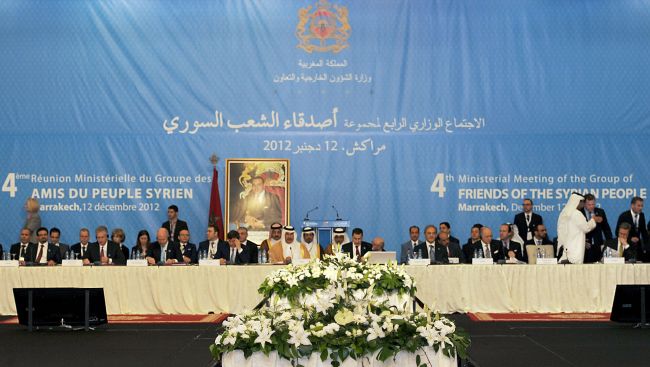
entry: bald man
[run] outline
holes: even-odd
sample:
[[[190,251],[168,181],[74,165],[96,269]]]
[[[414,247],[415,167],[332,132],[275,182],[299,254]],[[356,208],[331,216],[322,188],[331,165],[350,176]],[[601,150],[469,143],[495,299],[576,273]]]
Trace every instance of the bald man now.
[[[165,228],[160,228],[157,232],[156,237],[157,241],[151,244],[147,252],[146,258],[150,266],[151,265],[170,265],[178,263],[183,263],[183,255],[178,244],[169,240],[169,231]]]
[[[505,256],[503,252],[503,247],[501,243],[492,239],[492,232],[490,228],[485,226],[481,228],[480,235],[480,240],[478,243],[481,247],[485,258],[491,257],[495,263],[500,260],[505,260]]]
[[[376,237],[372,240],[371,245],[372,243],[372,251],[385,251],[384,247],[385,243],[384,239],[380,237]]]

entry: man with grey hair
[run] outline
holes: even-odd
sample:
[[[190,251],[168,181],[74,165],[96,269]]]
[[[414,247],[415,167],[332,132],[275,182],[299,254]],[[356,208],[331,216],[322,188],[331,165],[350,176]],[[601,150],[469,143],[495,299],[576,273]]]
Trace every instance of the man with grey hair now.
[[[603,248],[603,253],[608,252],[613,257],[624,257],[626,261],[632,261],[636,260],[637,253],[635,248],[631,244],[628,240],[628,236],[631,229],[632,225],[626,222],[620,224],[618,229],[617,238],[606,240]]]
[[[385,246],[385,242],[383,238],[381,237],[376,237],[372,240],[371,245],[372,243],[372,250],[370,251],[385,251],[384,246]]]
[[[441,263],[448,263],[447,249],[437,242],[437,229],[435,225],[430,224],[425,227],[424,232],[425,238],[425,242],[422,243],[415,249],[416,253],[421,254],[422,259],[430,259],[430,264]]]
[[[108,240],[108,231],[107,227],[102,225],[96,228],[96,242],[92,243],[88,246],[88,250],[84,256],[84,264],[109,265],[126,265],[126,260],[124,255],[117,244]]]
[[[476,243],[481,247],[482,252],[485,258],[492,258],[495,263],[501,260],[505,260],[505,256],[503,251],[503,247],[501,243],[492,239],[492,232],[490,228],[485,226],[480,229],[480,241]]]

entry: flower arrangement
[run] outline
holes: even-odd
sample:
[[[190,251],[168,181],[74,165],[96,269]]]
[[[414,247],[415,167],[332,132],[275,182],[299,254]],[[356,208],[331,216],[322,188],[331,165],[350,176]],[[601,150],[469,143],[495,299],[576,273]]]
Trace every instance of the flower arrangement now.
[[[294,361],[318,353],[322,361],[330,360],[335,367],[348,358],[359,359],[375,357],[383,362],[403,351],[414,353],[425,347],[431,347],[437,352],[441,349],[445,356],[465,358],[470,339],[465,333],[457,329],[452,321],[428,310],[413,313],[411,309],[411,300],[416,291],[415,283],[402,267],[392,264],[367,264],[359,263],[345,256],[332,256],[320,261],[314,261],[302,266],[289,266],[270,274],[260,286],[259,292],[269,299],[268,307],[228,318],[223,324],[224,332],[217,337],[210,349],[214,357],[219,358],[222,354],[237,350],[242,350],[246,358],[257,352],[261,352],[268,356],[272,352],[277,352],[280,357]]]

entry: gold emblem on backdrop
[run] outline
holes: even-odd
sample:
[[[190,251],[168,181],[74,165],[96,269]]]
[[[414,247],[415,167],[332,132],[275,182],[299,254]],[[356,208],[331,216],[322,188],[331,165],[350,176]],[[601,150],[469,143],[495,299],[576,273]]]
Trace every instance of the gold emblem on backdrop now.
[[[333,5],[326,0],[319,0],[313,5],[298,10],[299,22],[296,29],[296,35],[299,41],[298,47],[309,53],[316,52],[330,52],[337,53],[349,46],[348,41],[351,29],[349,23],[347,6]]]

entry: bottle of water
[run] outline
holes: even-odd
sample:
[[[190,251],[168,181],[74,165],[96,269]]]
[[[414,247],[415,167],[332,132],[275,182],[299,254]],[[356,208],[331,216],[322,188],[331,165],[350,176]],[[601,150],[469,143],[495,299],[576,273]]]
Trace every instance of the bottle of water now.
[[[418,251],[417,259],[422,259],[423,257],[422,251],[420,248]]]
[[[261,264],[262,263],[262,259],[263,255],[262,256],[262,251],[259,251],[258,254],[257,260],[258,264]]]
[[[483,253],[483,248],[481,248],[483,247],[479,248],[478,252],[479,258],[484,258],[485,256],[484,251]]]
[[[265,264],[267,261],[267,254],[265,250],[261,250],[260,252],[261,252],[262,259],[261,263]]]
[[[536,258],[539,258],[537,259],[543,258],[543,257],[542,253],[541,248],[538,247],[537,250]]]
[[[70,260],[71,258],[71,256],[70,251],[66,251],[65,258],[66,260]]]
[[[474,254],[473,256],[474,258],[478,258],[478,249],[476,249],[474,250]]]
[[[609,247],[606,247],[605,250],[605,257],[607,258],[611,258],[612,255],[611,250]]]

